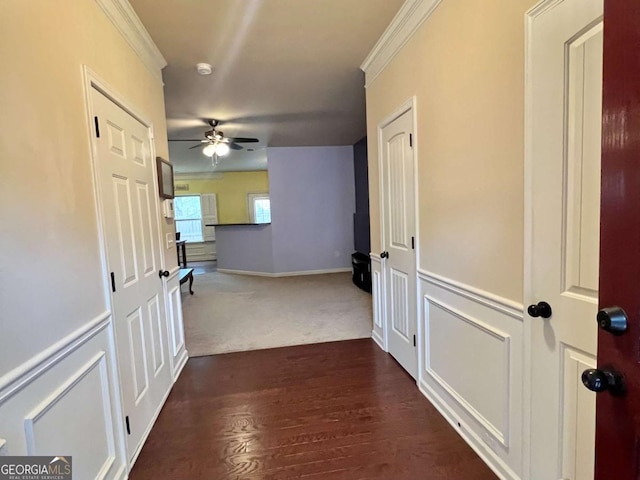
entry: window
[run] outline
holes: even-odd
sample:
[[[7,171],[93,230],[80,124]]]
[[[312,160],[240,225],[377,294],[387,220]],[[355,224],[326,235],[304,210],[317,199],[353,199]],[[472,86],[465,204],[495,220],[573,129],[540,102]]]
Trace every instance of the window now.
[[[187,195],[185,196],[176,196],[174,200],[176,232],[180,232],[180,239],[189,242],[203,242],[202,219],[202,211],[200,197],[199,195]]]
[[[252,223],[271,223],[270,199],[268,193],[259,193],[257,194],[248,194],[248,198],[250,218]]]

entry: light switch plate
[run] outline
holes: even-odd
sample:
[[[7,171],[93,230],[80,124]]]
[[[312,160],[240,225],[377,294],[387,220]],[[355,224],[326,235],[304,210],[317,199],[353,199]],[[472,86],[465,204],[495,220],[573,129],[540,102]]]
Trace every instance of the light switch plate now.
[[[175,233],[167,233],[166,236],[166,247],[167,249],[171,249],[174,245],[175,241]]]

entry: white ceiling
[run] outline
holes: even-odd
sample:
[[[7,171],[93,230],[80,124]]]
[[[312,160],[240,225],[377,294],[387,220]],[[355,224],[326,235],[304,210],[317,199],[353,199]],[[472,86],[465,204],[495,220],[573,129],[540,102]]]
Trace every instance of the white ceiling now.
[[[364,78],[359,66],[399,9],[404,0],[129,0],[168,62],[163,72],[169,139],[201,139],[207,126],[202,119],[215,118],[223,122],[220,128],[227,136],[258,137],[261,143],[246,146],[285,146],[346,145],[355,143],[366,133]],[[213,75],[203,77],[196,74],[195,65],[199,62],[211,63],[215,69]],[[176,165],[180,160],[171,156]]]

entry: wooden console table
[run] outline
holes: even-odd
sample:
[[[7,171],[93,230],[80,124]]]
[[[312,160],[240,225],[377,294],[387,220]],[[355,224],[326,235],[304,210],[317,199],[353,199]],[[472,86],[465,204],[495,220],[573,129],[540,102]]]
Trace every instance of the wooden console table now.
[[[176,243],[177,255],[178,266],[182,266],[182,268],[187,268],[186,244],[186,240],[178,240],[174,243]],[[181,265],[180,258],[180,253],[182,253],[182,263]]]
[[[184,268],[179,270],[179,282],[181,286],[184,283],[188,280],[189,280],[189,292],[192,296],[194,293],[192,288],[193,282],[193,268]]]

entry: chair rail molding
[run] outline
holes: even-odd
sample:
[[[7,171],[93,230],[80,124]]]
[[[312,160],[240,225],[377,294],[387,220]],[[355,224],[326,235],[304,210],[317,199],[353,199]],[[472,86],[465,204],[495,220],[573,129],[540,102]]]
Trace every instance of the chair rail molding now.
[[[430,272],[418,268],[418,277],[422,280],[437,286],[495,310],[519,320],[523,320],[524,312],[524,305],[500,296]]]
[[[412,37],[417,30],[429,17],[435,10],[442,0],[406,0],[398,12],[366,58],[360,67],[365,73],[365,87],[369,86],[394,58],[402,48]]]
[[[86,343],[104,329],[111,324],[111,311],[105,311],[81,327],[20,366],[0,378],[0,406],[14,395],[36,380],[40,376]]]
[[[96,3],[101,7],[105,14],[138,56],[143,62],[154,76],[162,83],[162,69],[167,66],[167,62],[149,34],[128,0],[96,0]]]

